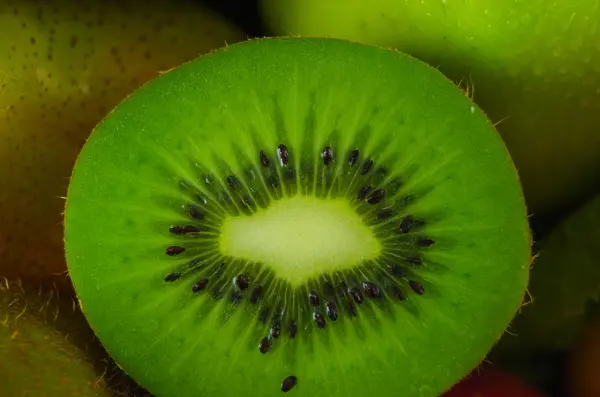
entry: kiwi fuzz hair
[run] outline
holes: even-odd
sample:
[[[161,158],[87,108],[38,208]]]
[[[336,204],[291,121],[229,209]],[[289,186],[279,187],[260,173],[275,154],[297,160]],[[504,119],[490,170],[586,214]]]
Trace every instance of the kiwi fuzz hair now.
[[[82,341],[76,327],[78,323],[67,309],[63,314],[64,304],[60,300],[56,290],[46,290],[24,286],[21,282],[2,279],[0,283],[0,351],[2,358],[0,365],[0,396],[11,396],[42,395],[50,397],[106,397],[110,396],[104,380],[96,371],[84,348],[77,346]],[[63,325],[71,323],[70,329],[74,335],[65,334]]]
[[[527,283],[531,241],[524,199],[514,165],[498,134],[483,112],[458,88],[434,68],[397,51],[335,39],[282,37],[252,40],[228,46],[180,66],[145,84],[116,107],[95,129],[77,159],[69,187],[65,213],[65,246],[70,275],[88,320],[114,359],[140,384],[159,397],[260,395],[267,397],[285,394],[319,397],[357,396],[394,391],[406,397],[435,397],[476,367],[505,329],[520,305]]]

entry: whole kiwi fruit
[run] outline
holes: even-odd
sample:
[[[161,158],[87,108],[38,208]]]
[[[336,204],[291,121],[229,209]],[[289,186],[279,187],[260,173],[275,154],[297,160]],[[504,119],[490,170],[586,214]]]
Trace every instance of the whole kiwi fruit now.
[[[0,356],[0,395],[4,397],[22,397],[33,396],[56,397],[106,397],[110,396],[103,379],[97,373],[85,350],[78,346],[84,333],[79,331],[77,316],[60,302],[59,294],[54,290],[45,290],[2,279],[0,283]],[[64,333],[66,323],[73,334]]]
[[[361,396],[391,392],[407,397],[436,397],[476,366],[502,333],[521,303],[528,277],[531,238],[521,189],[513,163],[493,125],[462,91],[432,67],[397,51],[334,39],[284,37],[252,40],[219,49],[155,78],[118,105],[96,128],[78,157],[70,182],[65,211],[65,243],[70,275],[86,316],[102,343],[127,373],[158,397],[261,396],[295,395],[316,397]]]
[[[410,54],[435,66],[454,81],[466,84],[474,93],[474,100],[497,126],[519,171],[529,211],[536,215],[548,215],[572,207],[592,193],[600,177],[600,134],[596,133],[600,120],[600,7],[597,1],[581,0],[485,0],[469,1],[433,0],[411,1],[385,0],[260,0],[265,26],[275,34],[291,34],[336,37],[393,47]]]
[[[215,48],[245,38],[237,28],[193,1],[90,0],[0,0],[0,141],[0,276],[47,280],[53,274],[56,282],[64,281],[66,271],[61,221],[69,177],[77,154],[93,128],[119,101],[147,80],[180,63]]]

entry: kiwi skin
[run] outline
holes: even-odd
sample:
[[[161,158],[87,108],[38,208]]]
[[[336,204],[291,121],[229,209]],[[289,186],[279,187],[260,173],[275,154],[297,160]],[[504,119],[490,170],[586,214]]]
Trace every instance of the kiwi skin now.
[[[31,395],[51,397],[106,397],[111,396],[103,379],[99,376],[85,352],[75,344],[82,342],[82,333],[78,329],[77,318],[59,301],[59,294],[54,290],[46,291],[23,285],[19,282],[3,279],[0,283],[0,354],[3,358],[0,362],[0,396],[27,396]],[[73,332],[68,335],[59,329],[66,326]]]
[[[352,0],[261,0],[261,13],[266,27],[274,34],[290,34],[336,37],[397,48],[433,65],[455,81],[474,86],[475,100],[494,122],[507,145],[520,173],[529,209],[535,215],[549,214],[569,208],[592,194],[600,177],[600,134],[596,133],[600,120],[600,52],[598,48],[600,32],[596,25],[600,19],[600,9],[594,0],[462,1],[429,0],[417,1],[377,0],[370,1]]]
[[[338,40],[287,38],[248,41],[222,49],[161,75],[130,96],[99,124],[78,157],[69,189],[65,217],[65,239],[69,271],[89,322],[114,358],[132,377],[160,397],[252,395],[275,396],[286,390],[301,396],[379,395],[393,390],[410,397],[436,396],[479,363],[518,309],[526,285],[531,243],[523,197],[509,154],[487,118],[462,92],[435,69],[398,52]],[[397,251],[398,258],[362,266],[363,251],[348,259],[345,253],[357,247],[370,250],[372,235],[388,254]],[[277,266],[298,258],[313,274],[287,273]],[[240,247],[248,251],[233,258],[231,252]],[[267,252],[266,267],[255,258]],[[367,239],[351,239],[366,229]],[[390,122],[379,125],[375,121],[379,116]],[[393,213],[380,218],[389,206]],[[365,185],[374,188],[363,195]]]
[[[53,281],[67,285],[61,221],[68,180],[77,154],[93,128],[119,101],[146,81],[182,62],[215,48],[244,39],[243,33],[227,21],[195,2],[183,0],[172,1],[110,0],[56,0],[40,1],[0,0],[0,139],[3,143],[0,148],[0,276]]]

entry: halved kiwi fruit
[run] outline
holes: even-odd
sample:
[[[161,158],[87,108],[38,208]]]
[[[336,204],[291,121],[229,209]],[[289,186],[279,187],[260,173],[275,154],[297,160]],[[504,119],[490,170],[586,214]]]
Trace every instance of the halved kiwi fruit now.
[[[67,323],[75,324],[78,320],[67,310],[63,311],[64,307],[55,290],[43,290],[25,286],[19,282],[2,279],[0,283],[0,365],[0,395],[8,397],[35,396],[60,397],[106,397],[110,395],[102,378],[98,376],[88,356],[77,345],[78,331],[72,327],[74,335],[65,334],[59,329]]]
[[[389,393],[406,396],[437,396],[476,366],[496,341],[520,305],[526,284],[530,257],[530,236],[523,196],[513,164],[493,125],[465,94],[432,67],[396,51],[339,40],[312,38],[272,38],[252,40],[224,48],[181,66],[150,82],[122,102],[94,131],[77,160],[69,188],[65,218],[67,259],[72,279],[86,315],[106,348],[131,376],[159,397],[256,395],[266,397],[288,392],[298,396],[360,396]]]

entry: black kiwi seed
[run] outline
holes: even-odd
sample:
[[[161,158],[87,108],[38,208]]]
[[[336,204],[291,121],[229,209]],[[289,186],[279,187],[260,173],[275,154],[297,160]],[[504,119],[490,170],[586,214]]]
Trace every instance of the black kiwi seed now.
[[[403,277],[406,275],[406,271],[401,267],[396,265],[393,265],[390,269],[391,274],[394,276],[399,277]]]
[[[220,285],[218,285],[213,288],[211,295],[214,299],[220,299],[222,295],[221,296],[222,286]]]
[[[362,167],[361,168],[360,175],[362,176],[366,175],[370,171],[372,167],[374,162],[371,160],[369,159],[364,162]]]
[[[241,183],[240,182],[234,175],[231,175],[227,177],[227,182],[230,187],[235,190],[240,188],[241,187]]]
[[[399,231],[402,233],[407,233],[411,230],[414,225],[414,220],[411,216],[407,216],[403,218],[399,227]]]
[[[178,280],[181,276],[181,274],[176,272],[174,272],[169,274],[163,279],[167,282],[173,282]]]
[[[180,225],[176,226],[172,226],[169,230],[171,234],[181,235],[191,233],[196,233],[200,232],[200,228],[195,226],[189,225]]]
[[[349,159],[349,165],[351,166],[355,165],[358,159],[359,155],[359,149],[354,149],[350,152]]]
[[[214,274],[215,279],[216,278],[220,278],[218,277],[222,276],[225,271],[225,263],[222,263],[219,267]]]
[[[407,263],[413,265],[417,265],[417,266],[422,264],[422,259],[416,256],[408,256],[410,257],[406,257],[405,259]]]
[[[334,296],[335,293],[332,285],[328,282],[327,281],[324,285],[324,287],[325,295],[329,297]]]
[[[287,392],[291,390],[296,384],[297,382],[297,378],[294,376],[287,376],[289,377],[285,378],[281,385],[281,389],[283,392]]]
[[[268,307],[262,309],[259,315],[259,318],[262,323],[266,323],[269,317],[270,312]]]
[[[198,220],[202,220],[204,217],[203,213],[198,209],[194,206],[190,205],[188,207],[188,213],[191,218]]]
[[[281,329],[281,325],[279,320],[277,320],[273,325],[270,331],[271,336],[275,339],[277,339],[280,335]]]
[[[356,306],[352,303],[349,303],[347,306],[347,312],[350,317],[356,317],[358,313],[357,310]]]
[[[231,299],[232,303],[237,304],[241,303],[241,302],[243,298],[239,291],[233,291],[231,295]]]
[[[367,185],[360,189],[357,195],[357,199],[361,200],[364,199],[369,192],[372,188],[371,186]]]
[[[428,247],[434,244],[435,243],[434,240],[427,238],[418,239],[416,245],[420,247]]]
[[[277,155],[279,159],[281,165],[287,165],[289,158],[289,153],[287,148],[284,144],[280,144],[277,149]]]
[[[184,252],[185,250],[185,248],[184,247],[176,246],[169,246],[165,251],[166,254],[170,256],[173,256],[178,255]]]
[[[250,301],[252,304],[256,304],[260,299],[262,294],[262,287],[263,286],[259,285],[252,290],[250,298]]]
[[[349,290],[349,291],[352,297],[357,304],[361,304],[362,303],[364,299],[362,294],[360,290],[354,287]]]
[[[323,159],[323,161],[326,166],[330,164],[333,160],[333,151],[330,146],[326,146],[328,147],[325,147],[321,154]]]
[[[295,322],[290,322],[288,326],[289,336],[293,339],[296,335],[298,328]]]
[[[273,175],[271,175],[267,178],[267,182],[271,188],[276,189],[279,185],[277,177]]]
[[[365,281],[364,283],[363,281],[363,288],[366,294],[372,298],[376,298],[380,296],[380,291],[379,287],[375,284],[369,281]]]
[[[324,316],[319,312],[314,312],[313,314],[313,318],[318,328],[325,328],[326,324]]]
[[[318,306],[320,302],[320,300],[316,292],[317,291],[311,291],[309,294],[309,301],[312,306]]]
[[[269,160],[266,154],[261,149],[260,154],[260,159],[261,163],[264,168],[268,168],[270,164]]]
[[[199,292],[205,289],[206,285],[207,285],[209,280],[207,279],[203,279],[201,280],[200,280],[193,285],[192,290],[195,293]]]
[[[248,288],[249,284],[249,278],[245,275],[238,275],[235,279],[235,285],[241,290],[239,291],[244,291]]]
[[[382,189],[375,189],[377,190],[373,191],[367,200],[367,203],[374,205],[374,204],[378,204],[383,198],[385,194],[384,190]]]
[[[382,210],[378,212],[377,217],[379,219],[386,219],[391,217],[394,215],[394,211],[390,208],[385,208],[387,209],[382,209]]]
[[[406,294],[401,289],[396,286],[392,286],[391,291],[390,291],[392,296],[397,299],[402,301],[406,299]]]
[[[341,297],[345,297],[346,296],[346,292],[348,289],[348,288],[345,282],[344,283],[343,281],[339,284],[338,289],[340,293]]]
[[[327,314],[331,320],[335,321],[338,317],[337,308],[334,302],[328,301],[327,303],[326,301],[326,306]]]
[[[424,290],[424,286],[420,283],[416,281],[412,280],[409,280],[409,285],[414,292],[420,295],[421,295],[425,292]]]
[[[267,338],[269,337],[264,337],[259,344],[259,348],[260,352],[264,354],[264,353],[268,352],[270,345],[270,340]]]

